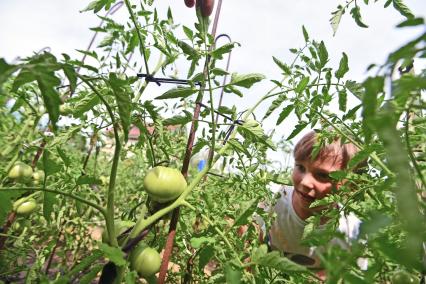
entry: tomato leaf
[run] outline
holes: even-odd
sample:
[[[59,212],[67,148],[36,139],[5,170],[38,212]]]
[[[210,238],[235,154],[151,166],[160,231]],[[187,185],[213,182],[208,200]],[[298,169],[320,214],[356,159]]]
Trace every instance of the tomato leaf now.
[[[104,243],[99,243],[99,249],[103,252],[104,256],[118,266],[122,266],[126,265],[125,255],[123,251],[119,248],[115,247],[112,247]]]
[[[262,120],[263,120],[270,116],[274,110],[276,110],[287,98],[288,97],[284,94],[280,94],[271,104],[271,105],[265,114]]]
[[[5,221],[7,216],[12,209],[12,199],[13,199],[19,196],[24,192],[20,191],[12,191],[0,190],[0,224],[4,224]]]
[[[294,106],[295,105],[291,104],[287,106],[286,106],[281,112],[277,121],[276,124],[277,125],[281,124],[284,120],[284,119],[288,117],[288,115],[294,110]]]
[[[190,87],[178,87],[169,90],[160,96],[156,97],[155,99],[161,100],[164,99],[183,98],[185,98],[197,92],[198,90],[194,88]]]
[[[277,58],[273,56],[273,60],[278,67],[283,71],[285,75],[291,75],[291,71],[288,65],[284,63]]]
[[[225,264],[225,275],[226,283],[233,284],[237,284],[242,283],[242,268],[234,266],[231,262],[229,262]]]
[[[303,130],[308,124],[308,123],[304,121],[300,121],[295,127],[291,134],[288,136],[286,140],[290,140]]]
[[[201,271],[202,271],[205,266],[206,265],[207,265],[210,260],[214,255],[214,253],[215,251],[213,246],[209,245],[208,245],[203,248],[202,249],[199,254],[199,261],[198,266]]]
[[[409,8],[405,4],[403,1],[404,0],[392,0],[392,3],[394,7],[399,13],[407,18],[414,18],[414,15]]]
[[[236,73],[233,73],[231,79],[231,83],[230,81],[229,85],[241,86],[240,87],[248,88],[252,87],[255,83],[259,82],[266,78],[263,74],[254,73],[250,74],[241,75]]]
[[[190,240],[191,246],[196,249],[200,248],[201,247],[206,244],[210,244],[215,242],[215,239],[211,237],[206,237],[202,236],[204,237],[192,238]]]
[[[347,101],[347,94],[345,90],[339,90],[338,95],[339,110],[343,111],[344,112],[346,111]]]
[[[332,16],[330,19],[330,23],[332,27],[333,31],[333,35],[334,37],[336,33],[342,17],[345,12],[345,8],[343,6],[339,5],[338,5],[336,10],[333,13],[332,11]]]
[[[255,263],[261,266],[272,268],[276,269],[282,272],[300,272],[309,273],[309,270],[305,267],[294,262],[285,257],[281,257],[279,252],[278,251],[275,251],[268,253],[265,255],[258,258],[254,263]]]
[[[235,46],[240,46],[240,44],[235,42],[231,42],[233,43],[228,43],[216,49],[211,52],[211,56],[216,59],[223,59],[223,55],[227,53],[230,53]]]
[[[335,73],[336,78],[339,79],[343,78],[343,77],[349,70],[348,63],[348,59],[347,55],[343,52],[342,57],[340,61],[338,70]]]
[[[179,115],[168,118],[163,121],[163,125],[165,126],[172,125],[184,125],[192,121],[192,114],[187,111],[184,111],[185,115]]]
[[[232,227],[236,227],[247,224],[248,222],[248,218],[251,217],[256,210],[257,208],[258,199],[254,199],[248,202],[244,202],[241,206],[240,214],[238,216],[235,220],[235,221]]]
[[[351,10],[350,13],[352,17],[355,21],[358,26],[364,28],[368,28],[368,26],[364,23],[362,22],[361,13],[360,15],[360,10],[359,6],[355,5]]]
[[[129,140],[128,139],[128,135],[130,124],[130,116],[132,108],[130,96],[131,96],[132,92],[127,80],[123,80],[117,77],[116,73],[109,73],[109,81],[111,85],[112,90],[117,102],[118,110],[120,116],[121,122],[123,129],[125,141]]]
[[[295,89],[295,92],[299,94],[303,92],[306,88],[309,82],[310,78],[308,77],[303,77]]]
[[[248,157],[249,157],[250,159],[251,155],[247,149],[247,148],[242,145],[237,139],[233,138],[231,139],[229,139],[227,143],[229,143],[234,150],[234,151],[238,152],[243,153]]]
[[[320,67],[323,68],[327,63],[329,59],[329,57],[328,52],[324,43],[324,41],[321,41],[318,47],[318,54],[320,61]]]

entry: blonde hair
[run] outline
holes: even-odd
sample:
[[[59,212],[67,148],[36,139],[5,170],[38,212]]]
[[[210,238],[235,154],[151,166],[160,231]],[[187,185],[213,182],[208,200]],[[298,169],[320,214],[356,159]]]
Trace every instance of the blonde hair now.
[[[343,169],[346,168],[348,163],[359,151],[358,147],[351,143],[342,143],[342,140],[338,136],[333,137],[331,142],[327,143],[324,139],[318,139],[318,135],[315,131],[311,131],[303,136],[298,142],[295,146],[293,153],[295,160],[299,161],[314,160],[323,160],[327,158],[333,157],[340,160],[341,159]],[[365,160],[355,166],[352,170],[356,171],[366,165],[366,160]]]

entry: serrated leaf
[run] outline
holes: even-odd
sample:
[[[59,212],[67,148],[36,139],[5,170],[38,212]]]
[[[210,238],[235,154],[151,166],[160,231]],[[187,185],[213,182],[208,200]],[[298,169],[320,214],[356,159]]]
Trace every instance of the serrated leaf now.
[[[279,252],[277,251],[273,251],[260,258],[256,261],[256,264],[266,267],[276,269],[282,272],[304,272],[309,273],[309,270],[305,267],[294,262],[285,257],[281,257]]]
[[[75,274],[76,274],[84,270],[91,265],[97,260],[101,258],[103,255],[102,251],[97,249],[96,249],[92,251],[91,252],[87,257],[82,260],[71,269],[68,273],[64,275],[64,277],[69,279],[70,278]]]
[[[270,116],[274,110],[275,110],[288,98],[284,95],[286,94],[280,94],[271,104],[271,105],[265,114],[263,118],[263,120]]]
[[[392,0],[392,3],[394,7],[399,13],[407,18],[414,18],[414,15],[409,8],[405,4],[403,1],[404,0]]]
[[[104,265],[102,264],[98,264],[93,266],[92,266],[89,272],[81,277],[79,280],[79,283],[82,284],[90,284],[96,278],[98,273],[102,271]]]
[[[252,200],[247,202],[243,202],[241,205],[241,210],[232,227],[236,227],[247,224],[249,222],[248,220],[249,216],[250,218],[256,210],[257,208],[258,199],[254,199]]]
[[[12,209],[12,200],[17,197],[21,195],[24,191],[18,191],[8,190],[8,191],[0,189],[0,224],[4,224],[7,216]]]
[[[308,77],[303,77],[300,81],[295,89],[295,92],[299,94],[303,92],[307,86],[309,82],[310,78]]]
[[[359,6],[355,5],[351,10],[350,13],[352,17],[355,21],[358,26],[364,28],[368,28],[368,26],[362,22],[361,13],[360,15],[360,10]]]
[[[205,266],[206,265],[208,264],[210,260],[214,255],[214,251],[215,251],[213,246],[207,245],[200,251],[199,256],[199,261],[198,265],[201,272]]]
[[[70,166],[71,162],[70,158],[68,156],[63,149],[57,146],[56,148],[58,153],[60,157],[64,163],[66,167]]]
[[[329,59],[329,57],[328,52],[324,43],[324,41],[321,41],[318,47],[318,54],[320,61],[321,68],[323,68],[327,63]]]
[[[103,253],[106,258],[107,258],[116,265],[118,266],[122,266],[126,265],[125,255],[123,251],[119,248],[115,247],[112,247],[104,243],[99,243],[99,248]]]
[[[274,150],[276,148],[272,141],[270,140],[268,136],[265,135],[263,130],[259,123],[257,121],[253,120],[248,120],[242,125],[238,126],[237,130],[244,138],[252,141],[261,143]]]
[[[227,53],[230,53],[235,46],[238,45],[239,47],[239,44],[234,42],[230,43],[228,43],[218,48],[217,48],[211,52],[211,56],[216,59],[223,59],[223,55]]]
[[[82,97],[84,98],[79,99],[72,109],[72,115],[75,117],[80,117],[97,105],[101,102],[98,96],[94,93],[90,93],[86,94]]]
[[[98,185],[102,184],[102,181],[99,179],[95,177],[87,175],[82,175],[81,177],[80,175],[76,181],[77,186],[78,185],[91,184],[98,184]]]
[[[247,88],[249,88],[254,84],[261,81],[261,80],[265,79],[265,76],[261,74],[256,73],[241,75],[233,72],[231,80],[232,81],[228,84]]]
[[[71,90],[75,90],[76,89],[77,81],[77,74],[73,66],[68,64],[64,64],[63,66],[62,64],[62,68],[66,77],[67,77],[70,85]]]
[[[304,25],[302,25],[302,30],[305,42],[308,43],[309,41],[309,36],[307,31]]]
[[[52,158],[52,154],[50,150],[46,149],[45,149],[43,153],[42,159],[43,165],[43,169],[45,173],[46,176],[49,176],[61,171],[62,169],[62,167],[57,161]]]
[[[289,67],[284,63],[275,57],[273,55],[273,60],[284,73],[284,74],[289,75],[291,75],[291,71]]]
[[[171,89],[170,89],[160,96],[159,96],[154,99],[164,99],[181,98],[185,98],[197,92],[198,90],[194,88],[190,87],[179,87]]]
[[[201,247],[206,244],[214,243],[215,241],[216,240],[212,237],[206,237],[202,236],[204,237],[195,237],[191,238],[190,242],[192,247],[196,249],[200,248]]]
[[[281,111],[281,112],[277,121],[276,124],[277,125],[281,124],[284,120],[284,119],[288,117],[288,115],[294,110],[294,106],[295,105],[291,104],[287,106]]]
[[[183,41],[179,41],[178,44],[179,48],[180,47],[184,54],[186,54],[188,57],[188,59],[194,59],[199,57],[197,51],[191,46],[185,42]]]
[[[243,271],[242,273],[242,268],[234,266],[229,261],[226,265],[225,263],[225,275],[226,283],[229,284],[238,284],[242,283],[242,277]]]
[[[231,85],[226,85],[224,89],[225,93],[233,93],[240,97],[243,97],[243,93],[235,87]]]
[[[184,25],[182,27],[185,34],[190,40],[192,40],[194,36],[194,34],[192,30]]]
[[[409,27],[413,26],[424,25],[424,19],[422,18],[410,18],[405,21],[402,22],[395,27],[399,27],[397,28],[405,27]]]
[[[227,143],[229,143],[234,150],[234,151],[238,152],[243,153],[248,157],[251,158],[251,156],[249,152],[246,147],[243,146],[239,141],[234,138],[228,140]]]
[[[361,100],[364,94],[364,87],[360,83],[353,81],[349,80],[345,82],[345,87],[354,95],[359,99]]]
[[[184,125],[192,121],[192,116],[189,112],[185,112],[185,115],[179,115],[168,118],[163,121],[163,125],[165,126],[172,125]]]
[[[332,12],[332,16],[330,19],[330,23],[332,27],[333,31],[333,35],[334,37],[336,33],[342,17],[345,12],[345,8],[343,6],[339,5],[338,5],[336,11]]]
[[[344,112],[346,111],[347,101],[347,94],[345,90],[339,90],[338,95],[339,110]]]
[[[109,73],[109,80],[114,96],[115,96],[118,108],[118,112],[120,116],[120,121],[123,128],[125,142],[128,138],[129,129],[131,121],[130,115],[132,110],[131,99],[130,97],[132,92],[129,84],[127,80],[123,80],[117,77],[116,73]]]
[[[49,145],[49,147],[53,147],[60,146],[68,142],[75,134],[81,130],[81,126],[77,125],[78,126],[73,126],[67,129],[65,129],[65,131],[58,134]]]
[[[339,79],[343,78],[343,77],[349,70],[348,62],[348,58],[346,54],[343,51],[342,56],[342,57],[340,61],[338,70],[335,73],[336,78]]]
[[[253,249],[252,253],[251,254],[251,258],[252,262],[256,263],[259,260],[263,257],[268,253],[268,246],[265,244],[263,244],[258,247]]]
[[[2,93],[1,88],[4,82],[6,82],[15,71],[16,71],[17,67],[13,65],[8,64],[3,58],[0,58],[0,94]]]
[[[307,122],[301,121],[295,126],[295,127],[291,134],[286,138],[286,140],[290,140],[303,130],[308,124]]]
[[[366,147],[358,152],[352,157],[348,163],[347,167],[350,169],[354,168],[362,162],[367,160],[369,156],[373,151],[373,149],[369,147]]]

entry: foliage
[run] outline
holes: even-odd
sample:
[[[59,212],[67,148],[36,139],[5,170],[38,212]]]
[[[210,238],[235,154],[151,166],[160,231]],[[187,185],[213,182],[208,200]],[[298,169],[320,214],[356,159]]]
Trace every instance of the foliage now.
[[[311,217],[304,233],[305,244],[324,248],[321,255],[328,282],[367,283],[389,281],[395,269],[405,270],[416,276],[424,272],[426,163],[425,159],[426,131],[424,91],[426,87],[425,70],[418,74],[410,72],[414,58],[425,58],[426,32],[389,54],[385,64],[374,67],[377,73],[358,83],[347,77],[351,60],[342,52],[338,66],[330,66],[333,54],[329,54],[325,42],[313,39],[303,26],[304,47],[291,49],[295,59],[289,63],[273,56],[273,60],[282,72],[282,78],[271,79],[273,85],[252,108],[242,111],[235,106],[216,106],[212,94],[214,90],[223,90],[227,96],[244,96],[245,91],[266,78],[261,74],[237,74],[217,67],[238,43],[214,46],[214,37],[208,31],[209,20],[202,16],[192,29],[175,23],[171,9],[162,20],[151,1],[142,1],[136,6],[125,0],[130,17],[129,23],[118,23],[106,16],[102,25],[92,30],[104,34],[104,38],[95,50],[80,51],[89,61],[74,59],[64,53],[60,59],[45,51],[12,64],[0,58],[0,142],[4,145],[0,153],[0,223],[5,224],[0,239],[6,242],[0,246],[0,280],[16,282],[88,283],[112,271],[117,274],[116,282],[134,283],[141,281],[129,265],[129,255],[138,242],[161,251],[165,247],[174,208],[181,207],[167,281],[190,283],[304,283],[319,280],[315,273],[274,251],[269,252],[259,235],[266,233],[275,216],[259,205],[272,206],[275,200],[270,184],[289,184],[289,168],[275,167],[268,155],[268,151],[290,154],[289,141],[306,128],[316,129],[322,143],[334,138],[336,134],[358,146],[360,151],[348,164],[348,169],[332,173],[332,179],[347,181],[341,193],[315,202],[319,205],[334,202],[342,205],[339,210],[329,210],[326,214],[330,220],[323,227],[319,216]],[[159,204],[150,199],[144,189],[143,180],[147,170],[160,165],[181,169],[189,185],[175,201]],[[344,238],[335,230],[341,213],[355,213],[362,221],[358,240],[348,240],[351,250],[327,245],[332,239]],[[182,59],[187,65],[185,87],[170,86],[169,90],[152,100],[145,99],[148,84],[178,83],[169,69]],[[299,120],[290,134],[275,144],[272,133],[265,133],[262,126],[275,112],[279,113],[276,126],[282,125],[293,114]],[[13,180],[7,176],[18,160],[44,172],[44,178],[30,181]],[[335,33],[342,16],[348,8],[358,26],[365,27],[357,1],[349,1],[332,13],[331,22]],[[12,203],[21,198],[34,199],[43,208],[26,217],[14,216]],[[392,4],[395,9],[408,18],[399,28],[425,24],[423,20],[415,17],[402,1],[388,0],[385,6]],[[95,0],[85,10],[100,13],[114,7],[115,0]],[[121,235],[115,231],[120,221],[135,225]],[[350,171],[367,158],[370,166],[362,171]],[[268,104],[264,115],[254,115],[260,104]],[[360,257],[369,261],[365,270],[356,264]],[[204,155],[205,165],[200,168],[196,156]],[[100,231],[103,227],[107,243],[100,243]],[[358,100],[356,105],[349,105],[349,99]],[[192,145],[193,134],[198,137]]]

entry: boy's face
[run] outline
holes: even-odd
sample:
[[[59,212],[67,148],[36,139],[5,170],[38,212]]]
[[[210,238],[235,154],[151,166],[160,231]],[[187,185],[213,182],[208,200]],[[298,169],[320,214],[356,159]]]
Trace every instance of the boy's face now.
[[[293,205],[297,213],[298,212],[302,211],[308,214],[307,218],[313,213],[322,209],[323,208],[309,208],[310,204],[316,200],[321,199],[330,193],[333,189],[337,189],[338,185],[329,177],[329,173],[335,171],[342,169],[342,161],[332,156],[313,161],[309,160],[301,161],[296,160],[292,176],[293,183],[295,191],[293,195]]]

